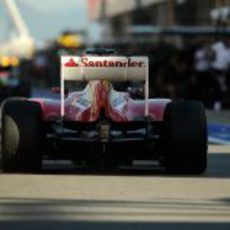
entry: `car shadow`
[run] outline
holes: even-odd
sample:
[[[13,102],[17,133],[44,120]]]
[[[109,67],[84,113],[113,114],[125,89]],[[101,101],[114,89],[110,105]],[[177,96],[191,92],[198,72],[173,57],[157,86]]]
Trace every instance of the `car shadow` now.
[[[81,168],[72,167],[68,169],[64,167],[59,166],[58,168],[54,166],[50,167],[47,165],[41,172],[41,174],[71,174],[88,175],[117,176],[154,176],[187,177],[194,177],[217,178],[230,178],[230,154],[222,153],[215,153],[217,154],[211,153],[213,154],[208,154],[208,166],[206,172],[203,174],[195,176],[193,175],[174,175],[167,173],[165,169],[161,167],[148,165],[147,166],[141,165],[143,166],[126,167],[114,169],[100,170],[92,170]]]
[[[141,165],[137,166],[123,167],[111,169],[95,169],[95,170],[84,168],[76,167],[70,164],[60,164],[60,162],[52,162],[52,164],[46,163],[43,168],[38,174],[45,175],[75,175],[73,174],[82,175],[86,175],[109,176],[151,176],[174,177],[189,177],[194,178],[192,177],[207,178],[226,178],[226,179],[230,178],[230,154],[224,153],[213,153],[208,155],[208,166],[206,172],[200,175],[178,175],[174,174],[174,175],[170,174],[162,167],[154,165]]]

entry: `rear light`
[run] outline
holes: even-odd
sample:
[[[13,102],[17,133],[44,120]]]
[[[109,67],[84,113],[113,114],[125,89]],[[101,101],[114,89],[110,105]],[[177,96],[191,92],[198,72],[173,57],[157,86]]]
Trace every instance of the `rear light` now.
[[[108,142],[110,138],[110,125],[108,121],[102,121],[98,124],[97,128],[99,141],[104,142]]]

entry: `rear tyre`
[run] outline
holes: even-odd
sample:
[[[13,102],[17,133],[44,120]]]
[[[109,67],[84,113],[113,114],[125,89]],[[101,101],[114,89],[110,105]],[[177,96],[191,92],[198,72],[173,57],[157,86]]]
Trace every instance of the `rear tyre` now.
[[[3,107],[2,114],[2,168],[4,172],[34,172],[38,171],[41,167],[42,157],[42,141],[44,136],[43,133],[42,118],[40,105],[38,103],[25,100],[12,100],[6,101]]]
[[[205,110],[204,106],[202,104],[195,102],[185,102],[182,101],[178,102],[172,102],[167,105],[164,116],[164,140],[165,152],[164,161],[166,168],[170,173],[183,174],[199,174],[203,173],[206,169],[207,165],[207,132]]]

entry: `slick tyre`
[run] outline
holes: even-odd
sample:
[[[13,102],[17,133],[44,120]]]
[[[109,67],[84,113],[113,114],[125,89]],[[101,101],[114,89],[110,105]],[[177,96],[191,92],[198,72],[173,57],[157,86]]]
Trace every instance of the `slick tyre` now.
[[[186,102],[181,101],[177,102],[173,102],[168,104],[165,111],[164,118],[164,131],[165,161],[165,165],[168,172],[178,174],[199,174],[203,173],[206,169],[207,163],[207,135],[206,120],[205,109],[203,105],[197,102]]]
[[[38,103],[21,99],[15,100],[7,100],[3,106],[2,113],[2,142],[1,146],[2,158],[2,170],[5,172],[37,172],[41,168],[42,156],[42,145],[43,135],[42,114],[40,106]]]

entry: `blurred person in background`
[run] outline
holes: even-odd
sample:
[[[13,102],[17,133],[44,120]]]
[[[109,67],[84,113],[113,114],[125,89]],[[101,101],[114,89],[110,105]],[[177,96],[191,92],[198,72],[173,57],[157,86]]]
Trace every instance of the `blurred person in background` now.
[[[221,94],[221,96],[217,95],[216,100],[214,104],[214,109],[217,110],[221,110],[222,106],[223,95],[226,93],[227,89],[226,78],[230,65],[230,44],[229,40],[225,39],[226,40],[218,40],[214,43],[213,44],[211,48],[214,53],[214,58],[212,62],[211,63],[211,67],[216,81],[219,86]]]
[[[204,102],[206,106],[211,108],[215,102],[216,101],[220,102],[221,98],[221,92],[219,84],[214,74],[212,73],[211,68],[216,59],[216,53],[214,49],[213,48],[212,41],[210,40],[202,40],[199,45],[198,48],[195,53],[195,64],[194,62],[195,68],[195,73],[194,78],[192,84],[193,84],[193,88],[192,93],[194,94],[193,97],[194,99],[199,100]]]

